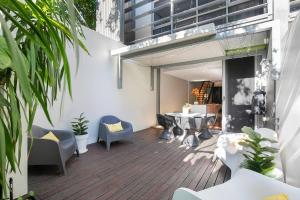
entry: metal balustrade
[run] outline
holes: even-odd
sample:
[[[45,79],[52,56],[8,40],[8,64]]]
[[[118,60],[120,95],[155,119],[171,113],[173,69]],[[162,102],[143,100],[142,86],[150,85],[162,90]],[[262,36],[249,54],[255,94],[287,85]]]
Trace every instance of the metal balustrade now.
[[[125,44],[131,44],[149,39],[155,38],[164,35],[199,26],[210,23],[214,23],[217,29],[223,29],[247,22],[263,20],[270,20],[272,17],[272,0],[124,0],[123,9],[124,11],[122,21],[124,25],[124,34],[123,36]]]

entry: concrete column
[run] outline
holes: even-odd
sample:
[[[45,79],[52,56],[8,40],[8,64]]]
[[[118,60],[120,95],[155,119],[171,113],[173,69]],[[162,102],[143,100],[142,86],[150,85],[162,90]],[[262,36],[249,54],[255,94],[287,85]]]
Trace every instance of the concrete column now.
[[[226,131],[227,130],[226,123],[227,125],[226,118],[227,113],[226,104],[227,103],[226,100],[227,100],[226,97],[227,96],[226,89],[227,85],[226,84],[226,67],[225,60],[222,60],[222,131]]]
[[[123,83],[122,85],[123,81],[123,69],[122,60],[121,56],[118,56],[117,69],[117,87],[118,89],[122,89]]]
[[[154,91],[154,67],[151,66],[150,77],[150,82],[151,80],[150,85],[150,90],[153,91]]]
[[[157,68],[157,77],[156,92],[156,113],[159,114],[160,114],[160,83],[161,75],[160,77],[161,72],[160,68]]]
[[[288,32],[289,11],[289,0],[274,0],[273,3],[273,15],[274,21],[272,29],[271,37],[272,47],[272,59],[273,63],[278,71],[280,71],[281,67],[283,54],[282,50],[284,47],[285,40],[287,36]]]
[[[279,72],[281,71],[284,52],[283,50],[285,45],[287,34],[288,36],[288,32],[289,10],[289,0],[274,0],[273,3],[273,18],[274,18],[272,30],[271,35],[271,42],[272,46],[271,51],[271,56],[272,62],[275,67]],[[275,123],[276,130],[278,127],[278,122],[280,121],[279,116],[279,114],[276,108],[275,115]],[[275,97],[279,89],[276,86],[276,80],[275,82]],[[277,102],[277,99],[275,99],[275,102]]]

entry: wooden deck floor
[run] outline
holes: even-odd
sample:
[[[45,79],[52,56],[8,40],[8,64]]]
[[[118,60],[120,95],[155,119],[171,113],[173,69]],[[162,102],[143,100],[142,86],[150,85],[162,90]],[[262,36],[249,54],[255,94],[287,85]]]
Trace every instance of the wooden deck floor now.
[[[171,199],[174,191],[179,187],[187,187],[197,191],[222,183],[230,178],[230,170],[219,161],[212,162],[213,151],[215,147],[217,136],[215,136],[209,140],[203,141],[199,147],[195,149],[187,149],[181,145],[179,141],[164,142],[158,139],[160,130],[151,128],[136,133],[132,142],[120,142],[112,144],[110,152],[106,152],[104,144],[93,144],[88,146],[89,151],[78,158],[74,156],[67,164],[68,175],[63,176],[58,174],[56,167],[31,167],[29,170],[29,190],[33,190],[40,199],[47,199],[60,200],[64,199],[73,200],[77,199],[88,200],[101,199],[120,200],[149,199],[156,200]]]

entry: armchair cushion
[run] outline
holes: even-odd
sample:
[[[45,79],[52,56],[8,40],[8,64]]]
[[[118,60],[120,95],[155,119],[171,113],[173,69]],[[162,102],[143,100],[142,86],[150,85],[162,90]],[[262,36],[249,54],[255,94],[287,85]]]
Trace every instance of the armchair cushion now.
[[[114,133],[122,131],[123,129],[121,122],[120,120],[120,122],[113,124],[107,124],[105,123],[106,126],[110,132]]]
[[[59,143],[59,140],[51,131],[42,137],[41,138],[41,139],[45,139],[54,141],[58,143]]]
[[[277,194],[279,195],[274,195],[264,198],[264,200],[288,200],[288,196],[285,194]]]

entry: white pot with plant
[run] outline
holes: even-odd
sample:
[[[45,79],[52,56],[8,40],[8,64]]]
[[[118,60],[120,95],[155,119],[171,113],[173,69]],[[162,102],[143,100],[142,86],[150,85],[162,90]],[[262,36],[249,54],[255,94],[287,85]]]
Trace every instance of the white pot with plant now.
[[[88,126],[87,126],[89,121],[85,119],[84,113],[81,113],[79,117],[80,118],[73,118],[76,120],[70,123],[72,123],[72,128],[75,135],[76,140],[78,148],[79,153],[82,154],[87,152],[88,151],[87,147],[88,131],[87,133]]]
[[[188,103],[186,103],[182,108],[182,113],[185,114],[189,114],[190,113],[191,105]]]

